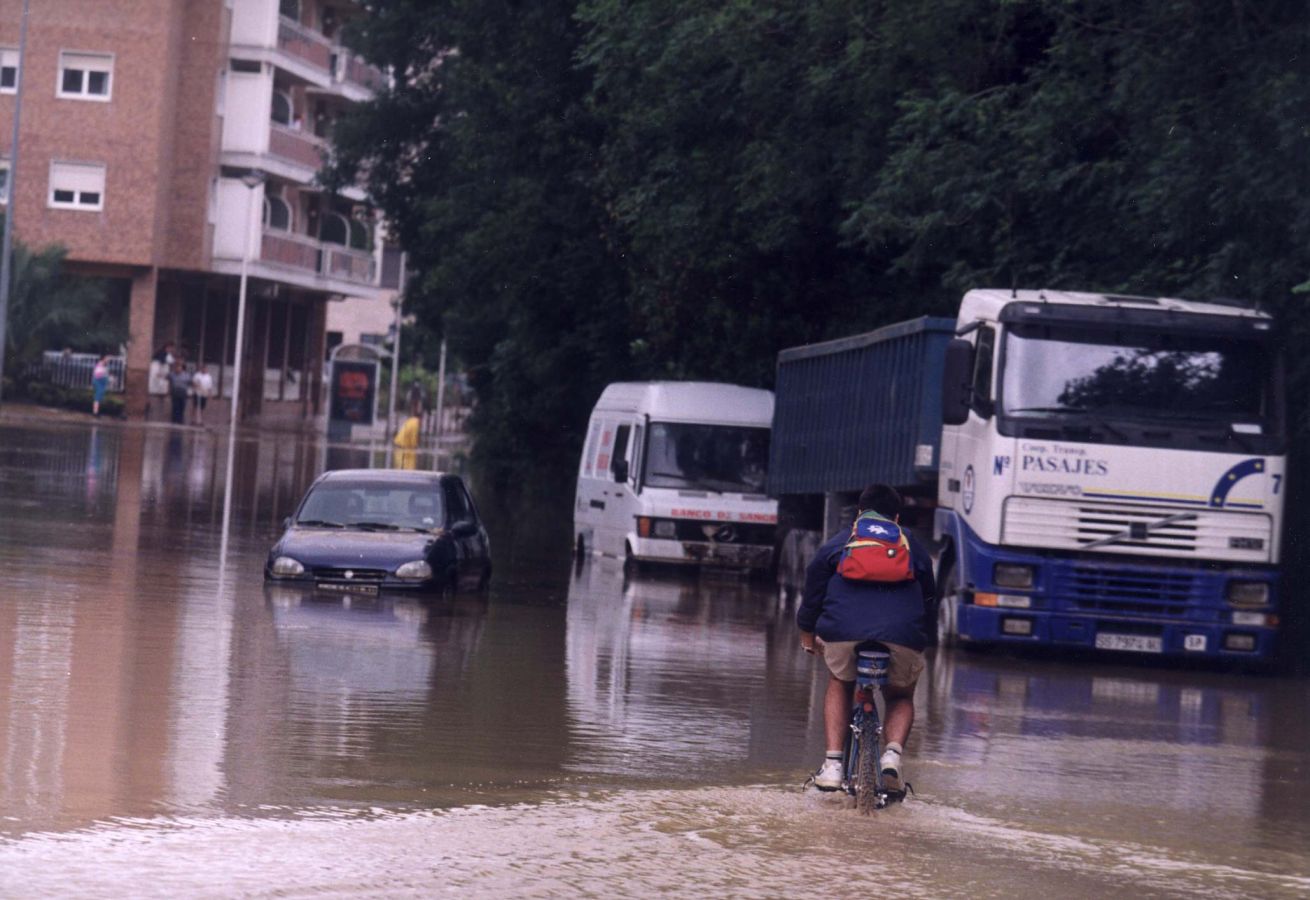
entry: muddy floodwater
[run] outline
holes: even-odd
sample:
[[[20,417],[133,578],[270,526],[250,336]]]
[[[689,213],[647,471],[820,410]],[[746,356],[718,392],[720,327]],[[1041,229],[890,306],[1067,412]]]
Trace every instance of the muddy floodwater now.
[[[1310,691],[1305,680],[1105,661],[940,652],[921,680],[907,772],[918,797],[866,818],[835,797],[800,789],[822,754],[822,671],[799,649],[791,609],[772,587],[727,576],[626,575],[612,560],[570,563],[568,504],[529,505],[475,491],[491,532],[495,575],[489,595],[428,603],[404,597],[324,598],[263,586],[263,557],[309,481],[325,468],[371,464],[377,455],[285,436],[238,442],[229,534],[223,540],[226,438],[208,431],[10,421],[0,424],[0,889],[4,897],[580,895],[1100,897],[1108,895],[1293,897],[1310,895]]]

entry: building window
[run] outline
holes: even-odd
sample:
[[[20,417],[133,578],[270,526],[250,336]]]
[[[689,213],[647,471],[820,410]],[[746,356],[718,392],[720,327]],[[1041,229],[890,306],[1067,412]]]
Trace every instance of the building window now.
[[[330,212],[324,217],[320,227],[320,241],[348,246],[350,238],[350,224],[346,217],[338,213]]]
[[[104,165],[99,164],[52,162],[50,170],[50,186],[49,203],[50,207],[93,211],[102,210],[106,170]]]
[[[289,96],[280,91],[274,91],[272,99],[271,116],[272,122],[288,126],[292,125],[293,113],[292,101]]]
[[[19,55],[17,49],[7,48],[0,48],[0,93],[15,93],[17,89]]]
[[[113,55],[61,52],[60,59],[59,87],[57,93],[58,97],[109,101],[111,94],[111,85],[114,59]]]
[[[284,231],[290,231],[292,226],[292,218],[290,205],[280,196],[268,195],[265,199],[265,223],[269,228]]]

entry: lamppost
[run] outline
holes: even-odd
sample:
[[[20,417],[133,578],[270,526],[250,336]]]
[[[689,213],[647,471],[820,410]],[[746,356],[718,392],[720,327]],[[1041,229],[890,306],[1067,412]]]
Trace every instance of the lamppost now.
[[[15,95],[9,165],[6,188],[6,207],[4,215],[3,237],[0,241],[0,373],[3,372],[7,335],[7,323],[8,303],[12,273],[12,239],[14,212],[16,204],[15,181],[18,164],[21,108],[23,92],[24,73],[28,63],[26,49],[29,15],[29,0],[24,0],[20,24],[19,57],[15,83]]]
[[[247,200],[247,226],[244,250],[241,259],[232,392],[228,439],[220,561],[220,569],[225,568],[234,476],[234,456],[242,374],[242,362],[244,343],[244,329],[250,262],[254,252],[254,237],[260,230],[261,217],[257,215],[258,207],[256,203],[257,189],[264,183],[266,176],[262,172],[251,170],[241,177],[242,184],[248,189]]]
[[[245,316],[247,301],[250,262],[254,254],[254,239],[259,230],[260,220],[256,198],[257,190],[266,180],[265,174],[252,169],[240,178],[242,184],[248,189],[247,202],[247,225],[245,245],[241,261],[238,300],[238,308],[235,341],[235,354],[229,432],[230,437],[234,434],[238,419],[242,373]]]

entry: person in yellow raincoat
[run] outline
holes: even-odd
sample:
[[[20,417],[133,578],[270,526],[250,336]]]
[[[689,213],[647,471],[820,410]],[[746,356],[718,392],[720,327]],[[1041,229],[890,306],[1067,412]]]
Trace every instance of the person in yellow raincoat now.
[[[398,431],[394,439],[396,450],[394,456],[394,467],[400,469],[417,470],[417,450],[419,442],[421,422],[416,408],[411,407],[410,414]]]

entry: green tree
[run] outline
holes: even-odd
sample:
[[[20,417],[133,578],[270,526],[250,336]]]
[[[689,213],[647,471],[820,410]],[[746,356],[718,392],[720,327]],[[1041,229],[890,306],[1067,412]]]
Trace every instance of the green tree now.
[[[424,327],[449,335],[453,351],[465,363],[479,400],[473,423],[479,456],[513,467],[529,460],[556,466],[573,466],[586,412],[605,383],[626,374],[629,343],[623,270],[606,248],[606,218],[590,188],[600,127],[584,100],[590,81],[572,60],[581,34],[569,1],[427,2],[423,0],[379,0],[355,40],[366,55],[397,73],[396,84],[343,121],[335,137],[337,159],[330,178],[335,184],[361,177],[410,254],[410,265],[421,275],[410,287],[407,307]]]
[[[89,352],[115,351],[126,336],[125,323],[120,315],[107,307],[103,281],[67,274],[64,265],[66,249],[54,245],[34,252],[20,243],[14,242],[6,335],[5,370],[12,377],[20,377],[30,364],[40,359],[42,351],[68,348]]]

